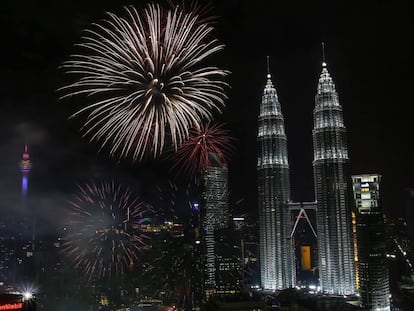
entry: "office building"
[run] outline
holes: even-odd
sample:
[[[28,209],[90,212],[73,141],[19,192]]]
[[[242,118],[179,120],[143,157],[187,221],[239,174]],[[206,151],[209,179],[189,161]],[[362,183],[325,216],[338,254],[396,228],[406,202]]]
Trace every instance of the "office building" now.
[[[314,158],[313,163],[315,194],[317,205],[317,224],[320,286],[323,292],[331,294],[346,295],[353,294],[355,290],[355,274],[351,225],[350,178],[348,170],[349,161],[346,137],[346,130],[343,120],[343,114],[334,83],[327,69],[326,63],[324,62],[317,89],[315,98],[313,140]]]
[[[297,252],[304,261],[301,265],[304,271],[309,270],[309,256],[314,249],[318,251],[319,284],[323,293],[339,295],[351,295],[355,293],[355,271],[351,221],[351,181],[349,173],[349,162],[346,133],[342,110],[334,84],[327,68],[327,64],[323,62],[315,99],[313,136],[313,164],[315,195],[315,202],[294,203],[290,199],[290,189],[287,141],[284,125],[284,120],[277,94],[269,73],[262,99],[258,121],[258,159],[257,163],[258,183],[258,205],[259,209],[261,284],[264,290],[278,290],[296,286],[295,250],[293,246],[299,218],[305,217],[313,234],[317,240],[317,247],[304,248]],[[317,227],[315,231],[306,211],[315,210]],[[293,226],[293,214],[296,209],[300,211]]]
[[[261,286],[266,290],[275,290],[293,287],[295,283],[295,270],[292,241],[290,237],[291,225],[291,218],[287,206],[290,199],[290,189],[287,141],[284,125],[284,120],[276,90],[272,82],[270,73],[268,72],[258,119],[258,133],[257,137],[258,149],[257,169],[258,179],[259,234],[260,248]]]
[[[357,230],[358,258],[358,278],[360,298],[360,306],[366,310],[381,311],[390,311],[389,286],[389,277],[387,263],[386,252],[385,221],[380,199],[380,182],[381,176],[377,174],[364,174],[362,175],[352,175]]]
[[[239,230],[235,230],[235,228],[229,227],[230,228],[218,229],[215,232],[215,254],[216,264],[215,279],[216,284],[215,291],[216,295],[224,296],[237,294],[241,292],[243,288],[243,257],[242,236],[242,232]]]
[[[202,177],[203,184],[202,195],[200,204],[202,211],[202,215],[201,219],[202,225],[202,231],[204,250],[204,261],[205,265],[204,278],[204,283],[205,299],[208,300],[211,295],[215,294],[216,290],[216,269],[217,271],[216,260],[215,231],[219,229],[228,228],[228,168],[222,162],[218,153],[209,153],[210,165],[205,168]]]

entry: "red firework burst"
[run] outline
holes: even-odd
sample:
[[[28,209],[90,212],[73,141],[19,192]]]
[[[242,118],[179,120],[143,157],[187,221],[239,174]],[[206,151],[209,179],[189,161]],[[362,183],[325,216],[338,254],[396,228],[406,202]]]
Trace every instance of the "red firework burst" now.
[[[180,174],[190,177],[196,177],[208,167],[212,165],[216,165],[225,166],[227,163],[232,153],[234,138],[230,136],[230,132],[224,128],[224,124],[212,124],[208,123],[198,128],[190,130],[190,138],[181,145],[174,154],[169,157],[173,163],[172,170],[176,171]]]

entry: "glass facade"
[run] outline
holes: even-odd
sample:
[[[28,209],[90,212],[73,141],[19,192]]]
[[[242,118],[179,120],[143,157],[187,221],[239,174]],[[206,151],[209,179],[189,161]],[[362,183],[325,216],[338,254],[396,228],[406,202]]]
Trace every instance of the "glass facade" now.
[[[385,225],[384,217],[380,201],[380,175],[376,174],[352,175],[354,200],[356,209],[356,215],[358,250],[358,267],[360,302],[360,306],[366,310],[385,311],[390,311],[389,286],[389,277],[386,256],[386,248]]]
[[[342,108],[339,102],[335,86],[324,62],[315,98],[313,138],[314,158],[313,164],[314,174],[315,192],[317,204],[317,222],[319,262],[320,285],[323,291],[330,294],[349,295],[355,292],[355,275],[351,223],[350,192],[348,169],[348,153],[346,139],[346,129],[343,122]]]
[[[291,218],[286,204],[290,199],[289,167],[288,163],[287,142],[284,126],[284,120],[276,90],[272,83],[270,74],[267,75],[267,81],[264,91],[258,119],[258,158],[257,162],[259,219],[261,283],[264,290],[274,290],[287,288],[295,286],[295,270],[292,239],[290,238]]]
[[[204,285],[205,295],[206,299],[216,292],[217,283],[216,280],[216,258],[217,256],[215,246],[215,230],[226,228],[228,225],[228,192],[227,188],[228,174],[228,168],[219,163],[222,161],[216,161],[220,155],[216,154],[210,154],[211,164],[203,173],[203,188],[201,204],[203,211],[202,223],[205,247],[204,250],[205,266]]]
[[[243,265],[242,240],[241,231],[233,228],[227,228],[223,229],[219,229],[215,230],[215,252],[216,266],[215,277],[216,287],[215,294],[223,296],[236,294],[241,292],[243,288]]]

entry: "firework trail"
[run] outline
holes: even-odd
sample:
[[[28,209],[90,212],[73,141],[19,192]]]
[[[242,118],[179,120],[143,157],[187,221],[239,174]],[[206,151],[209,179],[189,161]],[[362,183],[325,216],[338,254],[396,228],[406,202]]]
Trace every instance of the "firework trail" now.
[[[206,125],[190,130],[190,138],[182,144],[175,153],[169,156],[169,160],[173,163],[172,170],[177,171],[179,176],[180,174],[190,178],[195,178],[205,170],[213,161],[222,166],[226,165],[233,150],[233,142],[236,140],[230,136],[230,132],[224,128],[224,124],[219,123],[215,124],[206,123]]]
[[[177,221],[180,219],[188,217],[188,214],[192,207],[192,203],[197,197],[193,192],[193,190],[190,184],[185,184],[185,183],[178,185],[170,180],[165,180],[160,182],[154,187],[154,191],[152,193],[152,200],[148,200],[152,205],[157,207],[157,213],[162,214],[163,216],[162,220],[166,220]]]
[[[135,198],[130,190],[112,182],[92,183],[79,187],[79,193],[69,202],[70,206],[62,250],[64,255],[68,257],[77,269],[90,281],[94,278],[109,278],[122,275],[126,270],[131,268],[139,260],[138,255],[146,245],[147,236],[140,233],[142,224],[148,220],[145,216],[153,212],[151,207]]]
[[[213,10],[213,6],[211,2],[207,1],[201,1],[203,2],[195,0],[189,1],[184,0],[178,1],[167,0],[169,7],[173,9],[180,5],[183,11],[188,12],[192,12],[193,15],[197,15],[199,19],[198,22],[200,23],[209,22],[213,23],[217,20],[217,16],[211,14]]]
[[[103,147],[109,146],[111,156],[130,157],[136,162],[148,157],[157,158],[170,143],[175,148],[188,138],[190,128],[196,127],[205,120],[212,120],[214,113],[221,113],[224,106],[228,84],[224,81],[229,72],[213,66],[204,65],[209,57],[223,49],[216,39],[210,38],[213,28],[206,18],[197,14],[197,10],[185,12],[178,5],[173,9],[164,9],[156,4],[149,4],[141,12],[131,6],[125,7],[125,17],[109,13],[107,19],[87,30],[79,46],[85,53],[72,55],[62,66],[66,73],[76,76],[78,80],[59,89],[63,93],[61,99],[77,95],[86,95],[88,100],[93,101],[74,113],[72,117],[87,114],[86,120],[82,130],[93,141],[99,141]]]

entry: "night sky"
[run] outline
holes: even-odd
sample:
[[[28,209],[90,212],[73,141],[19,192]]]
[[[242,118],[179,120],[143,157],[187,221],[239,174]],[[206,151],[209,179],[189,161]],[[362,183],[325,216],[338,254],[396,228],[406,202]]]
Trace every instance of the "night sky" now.
[[[291,173],[292,199],[296,201],[313,201],[312,150],[312,130],[314,99],[318,78],[321,71],[321,41],[325,42],[328,69],[334,80],[344,112],[344,120],[347,128],[352,174],[379,173],[383,176],[383,195],[385,211],[390,218],[402,215],[407,188],[414,187],[412,104],[414,41],[414,5],[412,1],[332,1],[323,1],[227,0],[214,2],[214,12],[218,17],[214,34],[227,47],[214,57],[213,62],[232,73],[228,80],[231,87],[226,109],[220,120],[226,122],[237,140],[235,153],[229,165],[232,208],[236,213],[250,211],[256,213],[256,132],[258,111],[266,78],[266,56],[270,55],[270,68],[285,118]],[[46,221],[54,222],[58,211],[77,184],[92,177],[116,179],[136,187],[148,188],[169,177],[165,163],[135,163],[109,158],[104,151],[98,153],[99,145],[87,142],[79,132],[80,124],[75,120],[67,120],[74,107],[69,101],[59,102],[56,90],[64,81],[63,73],[56,68],[75,50],[73,45],[79,42],[82,30],[103,17],[105,11],[122,12],[122,4],[145,5],[146,1],[62,0],[27,1],[3,1],[0,7],[1,58],[0,169],[0,208],[5,210],[19,207],[20,172],[17,166],[27,138],[33,166],[30,178],[30,196],[32,205],[42,205]]]

